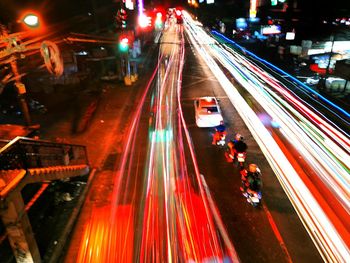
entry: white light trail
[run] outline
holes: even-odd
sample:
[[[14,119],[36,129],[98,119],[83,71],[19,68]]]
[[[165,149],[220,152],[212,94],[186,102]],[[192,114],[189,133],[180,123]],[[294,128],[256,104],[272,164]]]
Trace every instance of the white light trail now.
[[[345,210],[349,212],[349,160],[349,137],[337,129],[330,125],[294,96],[283,88],[280,83],[270,75],[265,73],[249,62],[242,56],[226,47],[222,47],[200,27],[199,28],[188,14],[184,13],[186,27],[191,43],[195,46],[197,51],[204,59],[221,84],[227,95],[245,122],[267,159],[309,233],[325,260],[342,262],[350,258],[350,252],[347,243],[349,235],[347,230],[330,219],[332,211],[326,209],[327,203],[319,204],[320,200],[315,197],[310,182],[306,183],[305,178],[301,178],[269,132],[261,122],[254,111],[249,107],[244,99],[233,85],[227,78],[213,57],[222,64],[255,99],[273,119],[280,124],[280,131],[291,144],[296,146],[298,151],[337,198]],[[282,92],[276,97],[277,91]],[[275,88],[273,92],[270,87]]]

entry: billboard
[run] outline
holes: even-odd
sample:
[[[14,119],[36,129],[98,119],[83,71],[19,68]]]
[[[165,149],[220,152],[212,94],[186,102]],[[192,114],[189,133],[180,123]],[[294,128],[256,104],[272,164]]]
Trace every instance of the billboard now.
[[[281,32],[281,26],[279,25],[267,25],[265,26],[261,26],[261,34],[266,35],[276,34],[280,34]]]
[[[286,40],[294,40],[295,38],[295,32],[287,32],[286,35]]]
[[[250,0],[250,4],[249,15],[250,18],[255,18],[257,13],[257,0]]]

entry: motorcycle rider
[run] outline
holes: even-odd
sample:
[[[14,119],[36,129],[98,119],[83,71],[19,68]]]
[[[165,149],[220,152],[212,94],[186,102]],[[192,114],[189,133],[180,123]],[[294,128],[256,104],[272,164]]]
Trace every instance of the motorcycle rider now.
[[[215,145],[216,145],[218,141],[220,141],[223,136],[226,136],[227,132],[226,134],[226,128],[223,120],[221,120],[219,125],[215,127],[215,132],[213,136],[212,144]]]
[[[229,140],[231,141],[227,143],[227,149],[225,153],[225,156],[227,160],[227,162],[233,162],[236,157],[237,153],[242,152],[246,152],[247,148],[247,146],[245,142],[244,143],[243,138],[240,133],[236,133],[234,137],[234,140]]]
[[[245,168],[240,172],[241,174],[242,187],[240,187],[240,190],[245,194],[250,191],[251,192],[259,192],[262,186],[261,175],[260,170],[257,166],[256,164],[249,164],[248,168],[248,172]]]
[[[246,152],[247,148],[247,146],[245,142],[243,141],[243,137],[239,134],[237,133],[235,136],[235,140],[233,141],[234,143],[235,152],[237,153],[238,152]]]
[[[227,148],[225,152],[225,156],[227,161],[228,162],[232,163],[234,159],[235,153],[234,147],[234,143],[233,140],[230,140],[227,144]]]

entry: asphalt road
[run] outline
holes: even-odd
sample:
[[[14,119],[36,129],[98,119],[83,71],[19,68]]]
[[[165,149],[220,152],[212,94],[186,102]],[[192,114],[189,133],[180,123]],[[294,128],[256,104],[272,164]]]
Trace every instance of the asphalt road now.
[[[200,170],[206,180],[220,211],[222,218],[239,256],[242,262],[323,262],[319,254],[271,169],[249,131],[213,75],[194,49],[187,45],[186,52],[186,59],[183,76],[182,103],[186,118],[194,144]],[[232,138],[234,133],[238,132],[243,135],[248,146],[247,163],[255,163],[260,167],[263,177],[263,207],[256,209],[246,202],[239,189],[240,179],[238,168],[226,162],[224,156],[224,149],[211,145],[211,136],[213,129],[195,127],[193,100],[201,96],[215,96],[220,99],[219,103],[223,111],[223,116],[228,128],[228,138]],[[258,105],[251,105],[258,109]],[[245,95],[248,100],[249,95]]]
[[[185,170],[193,173],[193,167],[183,169],[184,162],[189,160],[188,146],[181,146],[180,137],[168,142],[166,130],[174,131],[174,135],[182,134],[177,123],[176,87],[180,57],[171,55],[180,51],[176,47],[179,43],[168,39],[160,54],[153,53],[154,65],[149,65],[146,70],[149,78],[140,79],[138,96],[125,98],[130,106],[117,114],[111,114],[106,123],[111,123],[113,116],[117,118],[117,122],[109,126],[110,131],[117,131],[120,126],[123,134],[104,135],[107,139],[102,141],[110,147],[103,153],[108,155],[102,163],[80,218],[65,260],[72,263],[74,258],[81,262],[88,262],[111,259],[128,262],[133,258],[146,262],[159,262],[168,256],[166,242],[171,247],[172,255],[179,260],[183,257],[180,244],[191,231],[205,229],[205,219],[202,215],[203,209],[195,190],[185,192],[190,199],[181,199],[183,195],[173,192],[174,180],[178,173],[183,174]],[[182,88],[181,105],[194,147],[200,173],[203,174],[217,207],[225,228],[242,262],[323,262],[319,254],[255,141],[217,81],[205,64],[186,41]],[[220,98],[220,104],[229,132],[228,139],[237,131],[243,135],[248,145],[247,163],[255,162],[260,168],[263,175],[263,204],[261,208],[254,208],[247,202],[239,190],[240,180],[238,169],[225,161],[223,149],[211,145],[211,129],[198,128],[195,124],[193,102],[194,98],[208,95]],[[195,203],[195,214],[187,214],[187,222],[194,226],[180,235],[176,234],[178,223],[186,217],[179,216],[179,212],[186,214],[191,202]],[[212,235],[208,232],[203,239],[193,236],[198,255],[205,255],[203,251]],[[160,62],[159,70],[155,72],[157,56]],[[119,101],[124,100],[115,96],[112,99]],[[173,204],[181,200],[180,204],[173,206],[166,203]],[[127,113],[121,124],[120,118]],[[181,169],[176,168],[175,164],[180,164]],[[100,251],[91,255],[89,251]]]

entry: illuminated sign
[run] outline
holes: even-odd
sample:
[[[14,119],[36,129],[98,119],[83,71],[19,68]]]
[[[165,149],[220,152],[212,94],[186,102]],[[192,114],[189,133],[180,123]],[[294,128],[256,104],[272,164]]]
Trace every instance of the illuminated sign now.
[[[295,38],[295,32],[287,32],[286,35],[286,40],[294,40]]]
[[[214,0],[207,0],[206,3],[208,4],[212,4],[216,1]]]
[[[271,4],[272,6],[276,6],[278,2],[277,0],[271,0]]]
[[[276,34],[280,34],[281,32],[281,26],[277,25],[270,25],[266,26],[262,26],[261,29],[261,34],[265,35]]]
[[[255,18],[257,13],[257,1],[259,0],[250,0],[250,4],[249,17],[251,18]]]

